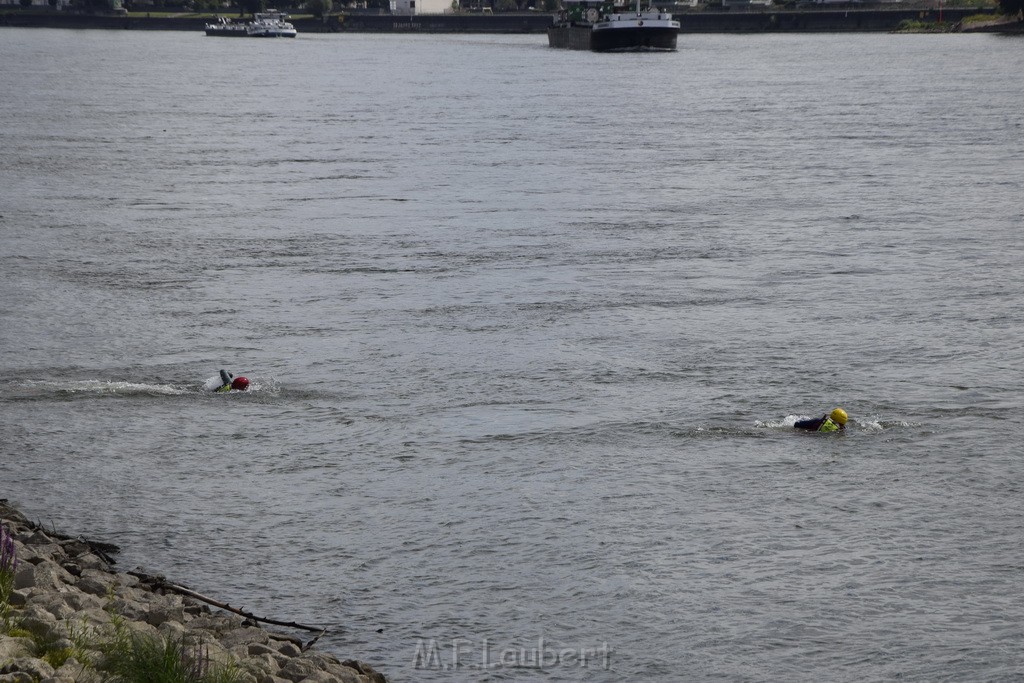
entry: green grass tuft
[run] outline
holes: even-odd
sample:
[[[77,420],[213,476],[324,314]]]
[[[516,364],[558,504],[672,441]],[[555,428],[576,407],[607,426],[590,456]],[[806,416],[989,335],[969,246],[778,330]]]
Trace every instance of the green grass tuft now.
[[[60,648],[56,649],[51,649],[42,654],[41,658],[49,664],[55,669],[58,669],[65,664],[67,660],[74,656],[75,652],[74,648]]]
[[[202,648],[189,646],[182,640],[165,639],[131,632],[123,623],[115,623],[115,635],[100,647],[105,659],[96,667],[108,675],[110,683],[233,683],[239,679],[239,672],[233,666],[222,666],[211,663],[207,654]]]

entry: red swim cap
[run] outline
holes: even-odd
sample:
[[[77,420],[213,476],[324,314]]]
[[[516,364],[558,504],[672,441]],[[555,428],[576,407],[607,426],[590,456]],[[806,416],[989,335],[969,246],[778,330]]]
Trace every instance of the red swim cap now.
[[[246,377],[241,376],[234,378],[231,384],[232,390],[243,391],[247,390],[249,385],[249,381]]]

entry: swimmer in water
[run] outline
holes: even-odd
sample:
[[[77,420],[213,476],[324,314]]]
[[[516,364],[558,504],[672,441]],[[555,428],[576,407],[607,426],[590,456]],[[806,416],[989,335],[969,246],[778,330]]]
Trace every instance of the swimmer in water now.
[[[836,408],[828,415],[817,418],[797,421],[794,425],[794,428],[801,429],[808,431],[827,433],[832,432],[843,431],[848,420],[848,416],[845,410],[841,408]]]
[[[224,393],[232,391],[247,391],[249,384],[249,380],[243,376],[235,377],[230,373],[223,369],[219,370],[222,383],[219,387],[212,390],[217,393]]]

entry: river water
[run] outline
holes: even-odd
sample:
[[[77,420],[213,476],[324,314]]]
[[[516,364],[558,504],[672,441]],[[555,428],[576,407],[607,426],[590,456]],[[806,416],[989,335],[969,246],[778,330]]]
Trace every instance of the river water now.
[[[548,50],[543,36],[302,35],[294,41],[224,41],[188,33],[0,30],[0,494],[48,525],[122,545],[119,567],[141,566],[261,615],[331,627],[319,648],[368,661],[395,681],[1006,680],[1024,676],[1024,521],[1019,434],[1024,326],[1024,101],[1021,41],[974,35],[681,36],[678,53],[604,55]],[[792,422],[839,405],[852,416],[845,435],[796,434]],[[214,396],[200,387],[222,367],[252,379],[251,392]]]

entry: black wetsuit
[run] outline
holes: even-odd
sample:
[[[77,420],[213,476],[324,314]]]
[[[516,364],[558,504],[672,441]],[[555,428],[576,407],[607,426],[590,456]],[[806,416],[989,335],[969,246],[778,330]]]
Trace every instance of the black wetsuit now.
[[[824,415],[820,418],[814,418],[795,422],[794,428],[817,432],[829,417],[828,415]],[[837,425],[840,430],[845,428],[843,425]]]

